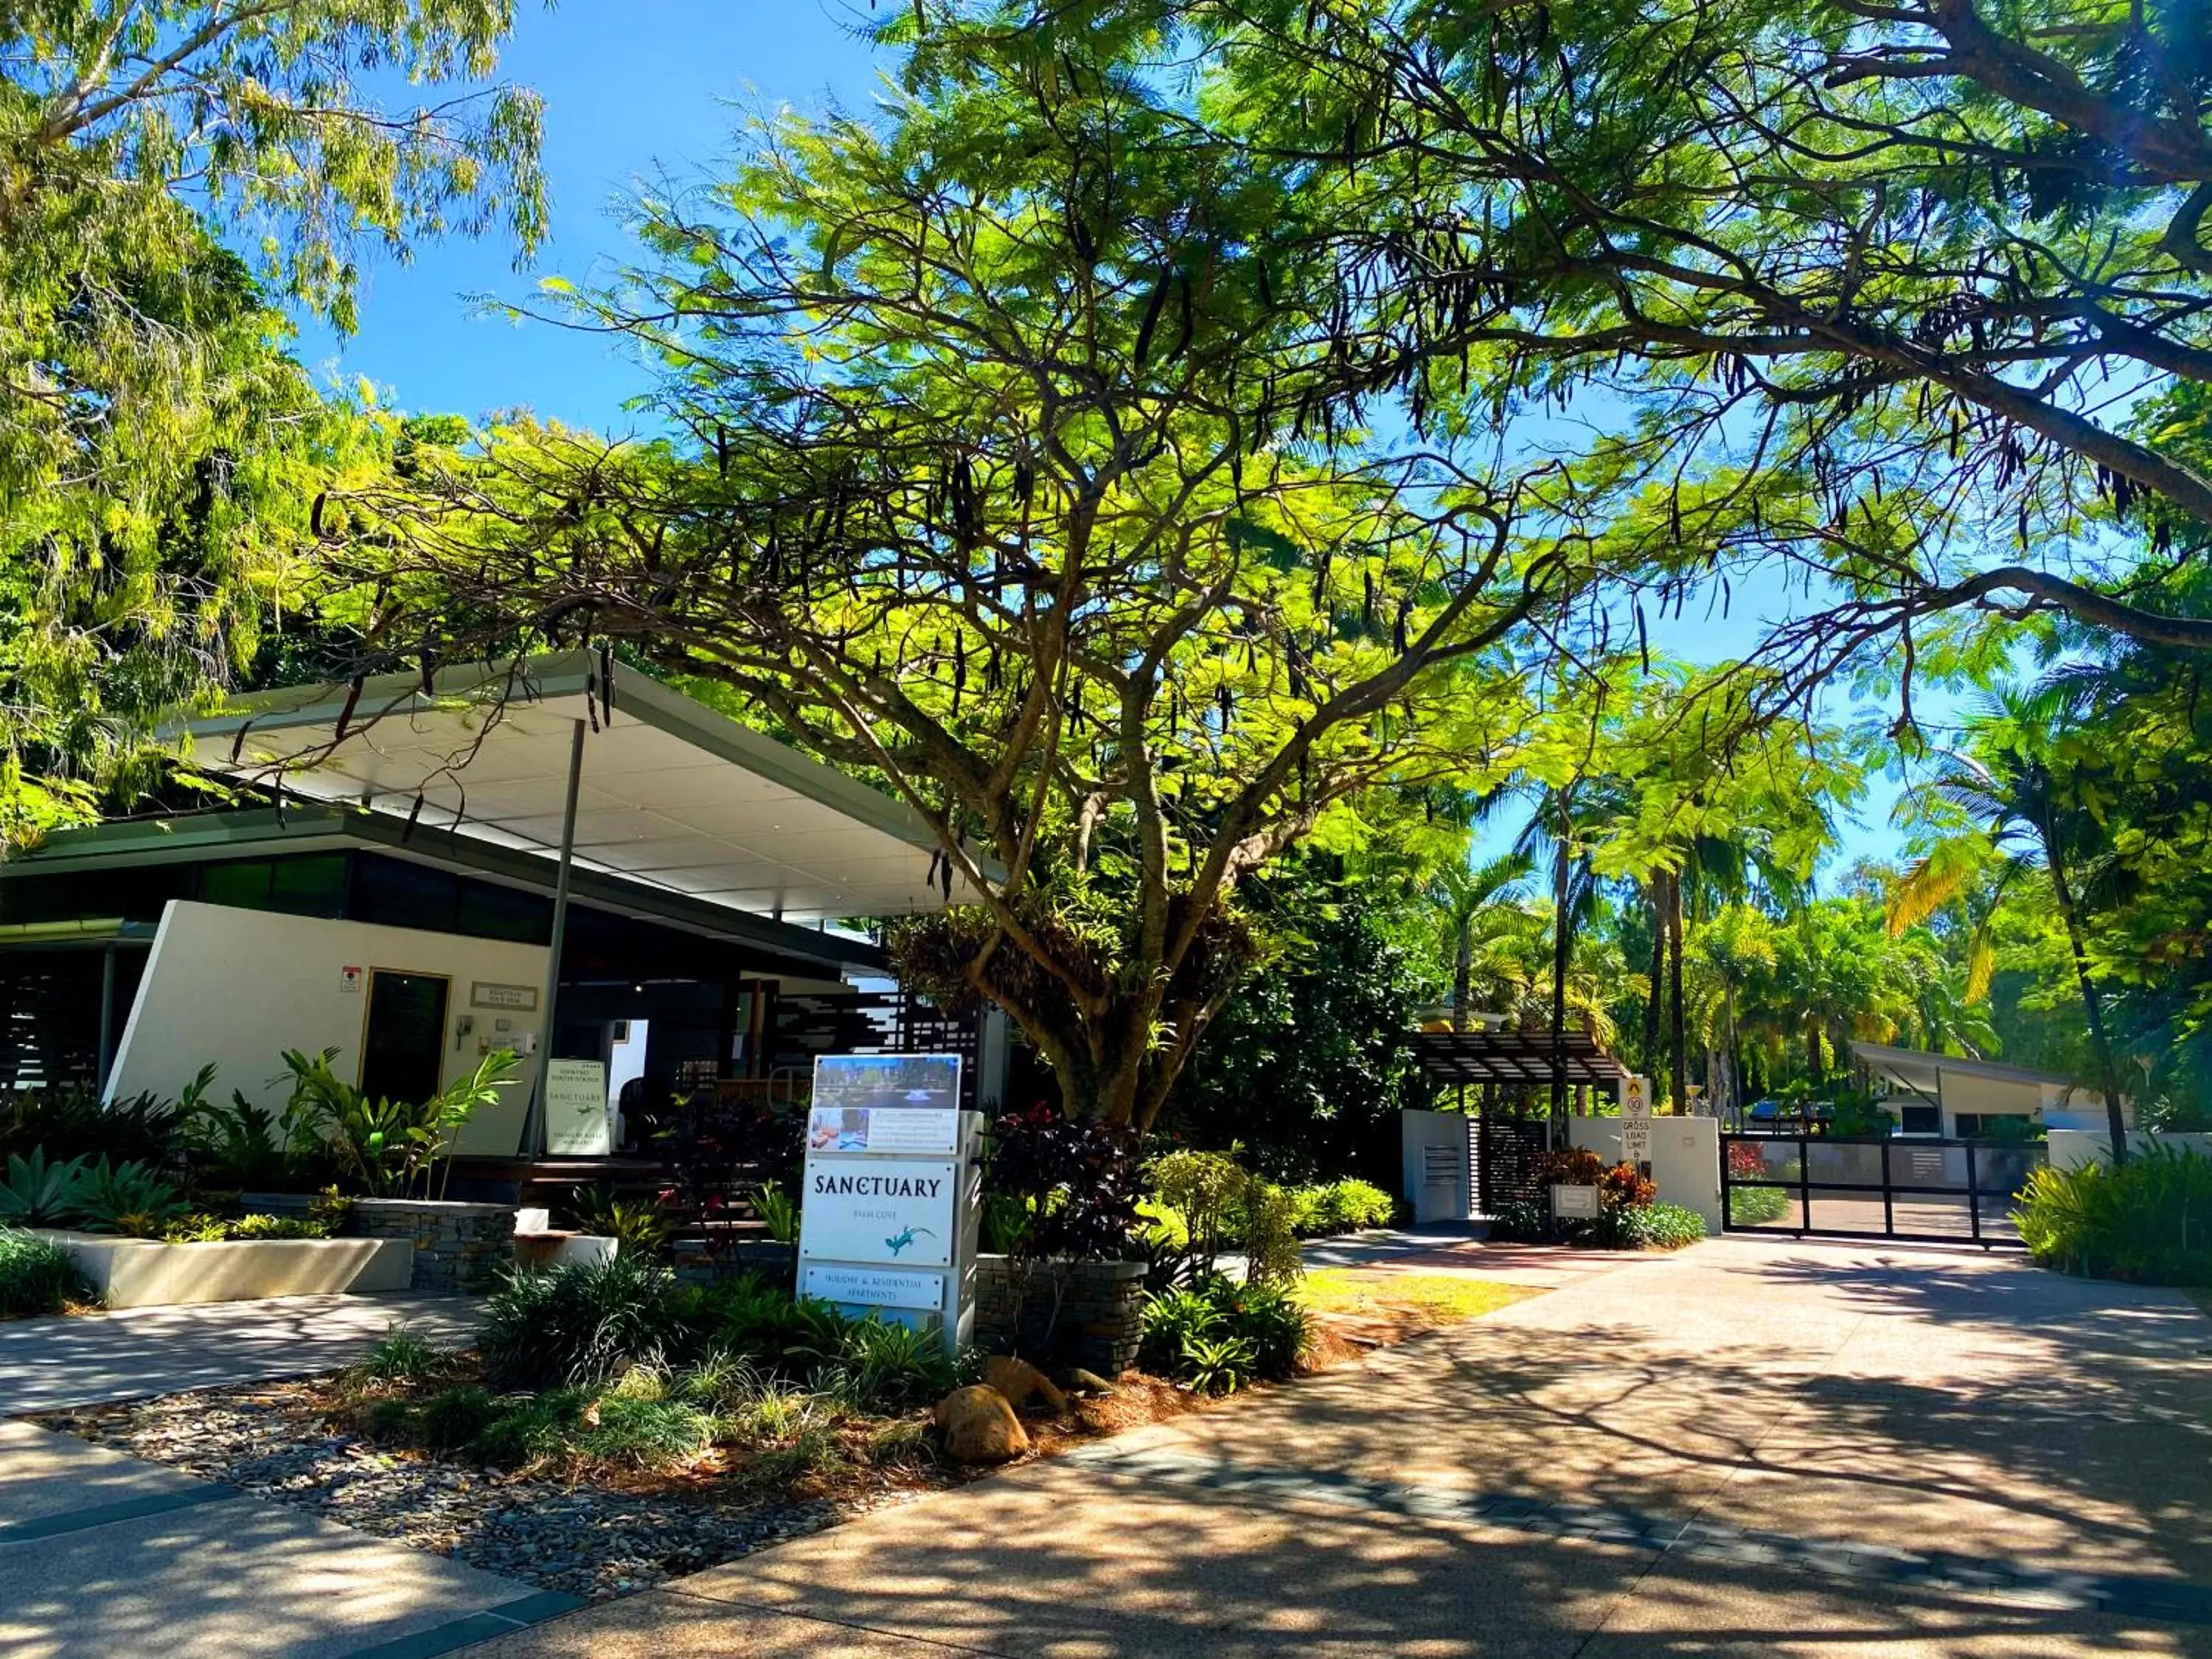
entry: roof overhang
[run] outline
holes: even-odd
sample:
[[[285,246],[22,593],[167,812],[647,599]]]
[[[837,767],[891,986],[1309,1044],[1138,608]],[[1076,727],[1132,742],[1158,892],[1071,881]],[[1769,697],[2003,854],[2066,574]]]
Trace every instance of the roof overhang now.
[[[582,650],[500,665],[455,667],[437,674],[428,692],[414,675],[280,690],[238,699],[222,714],[185,727],[196,765],[210,773],[548,858],[558,856],[573,737],[585,734],[574,847],[575,866],[650,884],[723,909],[804,923],[910,914],[942,907],[949,896],[932,879],[936,842],[927,823],[906,805],[647,678]]]
[[[2085,1087],[2075,1079],[1998,1062],[1863,1042],[1853,1042],[1850,1055],[1873,1073],[1901,1087],[1932,1096],[1939,1092],[1942,1077],[1967,1078],[2029,1086],[2048,1086],[2079,1092]]]
[[[1415,1061],[1425,1076],[1437,1084],[1492,1084],[1548,1085],[1553,1078],[1554,1050],[1549,1032],[1475,1029],[1465,1030],[1419,1030],[1410,1035],[1410,1047]],[[1567,1085],[1617,1087],[1626,1071],[1588,1031],[1571,1030],[1564,1033],[1558,1055]]]

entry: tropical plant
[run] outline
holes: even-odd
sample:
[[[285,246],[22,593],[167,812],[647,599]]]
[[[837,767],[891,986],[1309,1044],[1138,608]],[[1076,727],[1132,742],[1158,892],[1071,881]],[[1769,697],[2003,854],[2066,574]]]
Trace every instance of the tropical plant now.
[[[89,1304],[96,1294],[68,1252],[59,1245],[11,1225],[0,1225],[0,1319],[42,1316],[62,1314],[69,1304]]]
[[[519,1060],[512,1050],[496,1050],[483,1057],[474,1069],[420,1103],[368,1098],[335,1073],[330,1063],[338,1050],[328,1048],[317,1055],[286,1049],[281,1057],[294,1082],[285,1115],[298,1133],[333,1152],[350,1179],[369,1196],[430,1197],[434,1165],[447,1156],[461,1130],[478,1109],[496,1101],[501,1091],[513,1084]],[[443,1179],[451,1179],[448,1160]]]
[[[50,1164],[42,1147],[33,1147],[27,1158],[12,1153],[7,1159],[6,1183],[0,1186],[0,1222],[23,1227],[52,1227],[64,1224],[76,1214],[75,1196],[88,1163],[82,1158]]]
[[[179,1191],[156,1171],[136,1162],[112,1164],[104,1157],[80,1174],[70,1190],[68,1204],[70,1215],[89,1231],[146,1238],[160,1237],[169,1224],[186,1213],[189,1206]]]
[[[2154,1145],[2116,1168],[2094,1163],[2070,1170],[2039,1164],[2030,1174],[2013,1219],[2037,1261],[2068,1272],[2165,1284],[2212,1285],[2212,1158],[2191,1150]]]
[[[985,1190],[1023,1205],[1028,1220],[1018,1238],[1018,1253],[1030,1259],[1079,1261],[1117,1258],[1124,1252],[1136,1224],[1140,1176],[1127,1132],[1102,1121],[1074,1120],[1042,1102],[1027,1110],[1004,1114],[993,1122],[984,1169]]]
[[[488,1300],[478,1344],[487,1380],[496,1388],[514,1389],[597,1384],[632,1365],[662,1365],[686,1336],[678,1281],[668,1270],[642,1258],[621,1255],[604,1262],[572,1264],[550,1273],[514,1273]]]
[[[1254,1377],[1258,1365],[1253,1343],[1243,1336],[1226,1334],[1187,1337],[1172,1373],[1197,1393],[1225,1394],[1239,1389]]]
[[[752,1200],[755,1211],[775,1242],[786,1244],[795,1244],[799,1238],[801,1218],[799,1203],[782,1187],[772,1184],[763,1184],[755,1189]]]
[[[572,1188],[568,1203],[578,1230],[589,1236],[616,1239],[622,1253],[656,1257],[665,1251],[675,1228],[665,1206],[652,1200],[618,1199],[597,1186]]]
[[[1297,1298],[1281,1288],[1239,1285],[1218,1275],[1152,1297],[1146,1305],[1139,1360],[1147,1369],[1206,1392],[1226,1392],[1255,1377],[1281,1378],[1291,1375],[1310,1334],[1310,1314]]]

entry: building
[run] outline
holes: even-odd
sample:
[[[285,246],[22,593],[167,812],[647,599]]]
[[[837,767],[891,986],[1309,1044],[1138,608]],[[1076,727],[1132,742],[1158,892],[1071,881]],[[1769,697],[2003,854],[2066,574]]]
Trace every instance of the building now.
[[[1994,1119],[2026,1119],[2048,1128],[2105,1130],[2105,1105],[2099,1093],[2072,1080],[1995,1061],[1936,1054],[1856,1042],[1850,1049],[1854,1060],[1888,1091],[1882,1104],[1899,1116],[1899,1133],[1975,1139],[1989,1133]],[[2133,1123],[2132,1102],[2123,1098],[2124,1115]]]
[[[115,823],[66,834],[0,866],[0,1089],[68,1085],[173,1097],[212,1064],[218,1098],[281,1101],[280,1050],[336,1048],[335,1067],[368,1093],[422,1098],[501,1047],[523,1056],[520,1085],[469,1125],[459,1150],[492,1159],[589,1151],[594,1126],[547,1105],[556,1077],[572,1108],[585,1064],[630,1120],[599,1127],[606,1151],[702,1086],[793,1091],[818,1052],[875,1048],[963,1052],[969,1101],[995,1098],[1006,1055],[993,1023],[947,1019],[889,982],[880,951],[844,922],[932,909],[955,898],[927,825],[899,803],[596,653],[575,653],[440,675],[429,692],[414,678],[263,694],[188,730],[197,764],[252,788],[255,805]]]

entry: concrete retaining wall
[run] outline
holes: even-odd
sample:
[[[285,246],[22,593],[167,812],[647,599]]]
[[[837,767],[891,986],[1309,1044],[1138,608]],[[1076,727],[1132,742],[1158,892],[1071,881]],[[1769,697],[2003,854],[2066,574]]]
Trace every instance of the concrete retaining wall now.
[[[58,1231],[39,1233],[65,1249],[110,1309],[266,1298],[301,1295],[404,1291],[410,1285],[413,1246],[403,1238],[275,1239],[173,1243]]]
[[[977,1256],[975,1278],[975,1340],[986,1350],[1018,1352],[1042,1364],[1079,1365],[1112,1378],[1134,1364],[1142,1334],[1145,1264],[1133,1261],[1038,1261],[1019,1266],[1006,1255],[983,1255]]]

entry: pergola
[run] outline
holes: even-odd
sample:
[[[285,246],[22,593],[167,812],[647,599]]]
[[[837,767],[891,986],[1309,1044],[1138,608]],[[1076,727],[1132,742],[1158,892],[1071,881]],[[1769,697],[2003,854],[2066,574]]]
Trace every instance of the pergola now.
[[[1548,1030],[1417,1030],[1411,1038],[1413,1057],[1427,1079],[1438,1085],[1511,1085],[1548,1086],[1553,1079],[1554,1044]],[[1567,1085],[1615,1088],[1627,1072],[1589,1032],[1577,1029],[1564,1032],[1559,1049]]]

